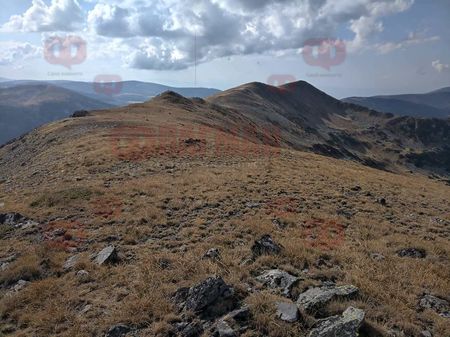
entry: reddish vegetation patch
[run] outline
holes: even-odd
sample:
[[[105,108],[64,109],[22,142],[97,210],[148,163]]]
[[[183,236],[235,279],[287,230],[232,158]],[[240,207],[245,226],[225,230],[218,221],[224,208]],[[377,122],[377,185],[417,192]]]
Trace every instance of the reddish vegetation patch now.
[[[112,196],[110,197],[101,197],[96,199],[91,202],[91,206],[93,210],[93,214],[104,219],[108,219],[115,218],[119,217],[122,212],[122,203],[121,199],[117,197]]]
[[[50,223],[43,227],[43,231],[42,236],[45,244],[50,248],[58,250],[67,251],[78,246],[80,242],[86,241],[87,236],[83,224],[77,221],[57,220]]]
[[[326,250],[332,250],[340,246],[344,243],[345,239],[345,229],[343,225],[339,223],[334,220],[328,219],[313,219],[306,222],[303,229],[304,236],[306,243],[312,247],[321,249]]]

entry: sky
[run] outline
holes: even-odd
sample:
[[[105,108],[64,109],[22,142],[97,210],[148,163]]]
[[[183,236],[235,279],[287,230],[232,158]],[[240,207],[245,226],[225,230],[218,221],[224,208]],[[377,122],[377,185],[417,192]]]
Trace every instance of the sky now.
[[[102,81],[135,80],[159,83],[174,86],[197,86],[224,89],[254,81],[275,85],[297,80],[305,80],[337,98],[370,95],[426,92],[450,85],[450,0],[142,0],[0,0],[0,78],[16,79]]]

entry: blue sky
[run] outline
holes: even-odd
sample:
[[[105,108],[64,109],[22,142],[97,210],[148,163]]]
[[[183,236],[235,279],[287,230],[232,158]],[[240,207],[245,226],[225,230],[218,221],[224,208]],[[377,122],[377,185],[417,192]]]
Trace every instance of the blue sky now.
[[[307,81],[336,97],[417,92],[424,92],[450,85],[450,1],[446,0],[187,0],[97,0],[1,0],[0,27],[0,77],[17,79],[70,80],[92,81],[96,78],[113,75],[124,80],[139,80],[177,86],[201,86],[225,89],[250,81],[257,81],[273,84],[294,79]]]

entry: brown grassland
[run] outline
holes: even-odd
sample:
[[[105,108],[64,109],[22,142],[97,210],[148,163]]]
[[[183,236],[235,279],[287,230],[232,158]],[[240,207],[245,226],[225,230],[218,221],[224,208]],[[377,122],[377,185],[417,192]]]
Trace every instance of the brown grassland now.
[[[16,255],[16,259],[0,274],[0,336],[100,336],[113,324],[124,323],[137,328],[136,336],[167,336],[172,324],[181,319],[170,300],[170,295],[181,286],[190,286],[211,275],[218,275],[235,288],[244,303],[248,304],[253,315],[252,325],[245,336],[268,336],[281,337],[306,335],[314,319],[305,314],[299,324],[287,324],[276,319],[274,303],[280,297],[264,289],[254,279],[265,269],[280,268],[302,278],[294,290],[296,294],[325,280],[360,287],[360,295],[351,301],[330,303],[326,310],[331,314],[340,312],[350,305],[366,310],[365,336],[387,336],[395,330],[403,330],[406,336],[418,336],[426,327],[436,336],[450,336],[449,321],[430,310],[417,311],[418,298],[425,292],[446,298],[450,295],[450,221],[450,187],[420,174],[379,171],[350,161],[333,159],[309,153],[257,145],[212,129],[199,141],[189,142],[190,128],[179,115],[156,121],[150,116],[118,110],[114,114],[100,113],[95,116],[52,123],[1,149],[0,154],[6,161],[2,166],[0,190],[1,212],[18,212],[39,222],[39,226],[22,229],[0,228],[0,258]],[[253,241],[268,233],[284,247],[282,254],[249,260]],[[115,265],[97,266],[90,257],[109,244],[116,245],[121,261]],[[146,134],[145,127],[175,125],[177,130],[186,130],[180,137]],[[409,247],[423,248],[428,253],[425,259],[400,258],[395,251]],[[222,258],[220,262],[202,259],[203,253],[213,247],[219,248]],[[82,257],[71,271],[63,270],[64,261],[76,253]],[[23,290],[11,294],[10,287],[21,279],[31,281]],[[90,275],[81,282],[76,276],[77,270],[86,270]],[[371,257],[372,252],[382,254],[386,259],[378,261]],[[144,132],[127,132],[134,127],[144,127]]]

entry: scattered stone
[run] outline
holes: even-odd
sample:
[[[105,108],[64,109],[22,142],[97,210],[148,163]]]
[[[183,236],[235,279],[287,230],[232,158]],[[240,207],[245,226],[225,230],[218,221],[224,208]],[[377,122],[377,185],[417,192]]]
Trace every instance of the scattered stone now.
[[[292,275],[284,271],[277,269],[272,270],[268,270],[264,272],[259,276],[256,279],[263,284],[268,287],[274,289],[280,289],[284,296],[290,296],[291,290],[293,285],[297,282],[299,278]]]
[[[235,304],[233,296],[234,294],[234,289],[225,283],[221,277],[211,277],[190,288],[181,288],[172,296],[173,301],[178,304],[179,308],[198,313],[202,313],[213,316],[220,316],[232,310]]]
[[[263,255],[275,255],[280,253],[282,249],[282,247],[278,244],[274,242],[270,235],[263,235],[260,240],[256,240],[254,244],[251,249],[252,249],[253,256],[256,257]]]
[[[77,277],[79,281],[84,282],[88,282],[90,278],[89,277],[89,273],[85,270],[80,270],[76,272],[76,277]]]
[[[79,255],[75,255],[70,257],[65,261],[65,262],[63,266],[64,271],[65,270],[69,270],[73,268],[75,266],[79,259]]]
[[[276,316],[280,319],[287,322],[291,323],[295,322],[299,320],[299,314],[297,306],[293,303],[281,302],[277,302],[276,304],[277,308]]]
[[[359,335],[358,331],[364,319],[365,315],[364,311],[360,309],[349,307],[344,312],[341,316],[334,316],[321,320],[319,320],[314,329],[310,332],[309,337],[358,337]]]
[[[126,325],[122,324],[118,324],[110,328],[106,334],[105,337],[124,337],[127,333],[131,331],[131,328]]]
[[[426,256],[426,252],[424,249],[416,248],[403,248],[405,249],[401,249],[396,252],[398,256],[402,257],[419,258],[425,258]]]
[[[249,308],[246,306],[241,307],[241,308],[234,310],[226,315],[223,319],[227,321],[231,319],[237,322],[247,322],[249,319],[251,315]]]
[[[203,258],[205,259],[220,260],[221,257],[219,249],[215,248],[211,248],[204,254]]]
[[[450,318],[450,304],[447,300],[428,294],[426,294],[421,297],[419,301],[419,305],[421,309],[430,309],[434,311],[440,315],[442,317],[446,318]]]
[[[425,330],[421,332],[421,337],[433,337],[431,333],[432,332],[430,332],[426,330]]]
[[[18,292],[25,288],[30,282],[24,280],[20,280],[12,287],[12,291],[17,292]]]
[[[28,219],[19,213],[13,212],[10,213],[4,213],[0,214],[0,224],[14,226],[18,223],[22,221],[26,221]]]
[[[85,314],[91,310],[93,306],[91,304],[87,304],[87,306],[86,304],[80,312],[80,314],[83,314],[81,315]]]
[[[5,271],[8,267],[10,263],[8,262],[0,262],[0,271]]]
[[[379,203],[383,206],[386,206],[387,204],[387,202],[385,198],[380,198],[376,201]]]
[[[221,320],[218,321],[215,326],[215,332],[214,336],[221,337],[235,337],[237,336],[235,332],[226,321],[221,319]]]
[[[378,253],[371,253],[370,255],[371,259],[375,260],[376,261],[381,261],[385,260],[385,258],[382,254]]]
[[[76,111],[70,116],[73,118],[77,118],[84,117],[88,116],[89,112],[85,110],[78,110],[80,111]]]
[[[260,207],[260,203],[256,202],[247,202],[246,205],[247,208],[251,208],[251,209]]]
[[[333,299],[338,298],[350,298],[358,293],[359,289],[353,285],[335,286],[331,286],[317,287],[308,289],[307,291],[299,295],[297,302],[297,305],[301,308],[309,312],[320,309]]]
[[[182,337],[196,337],[200,336],[203,332],[203,328],[201,324],[197,321],[196,321],[189,323],[185,322],[177,323],[176,327],[179,333]]]
[[[98,253],[98,254],[95,259],[95,262],[100,265],[118,262],[118,258],[117,251],[114,246],[108,246]]]
[[[4,213],[0,214],[0,224],[10,226],[16,228],[28,228],[38,224],[35,222],[31,220],[19,213],[15,212],[11,212],[9,213]]]

